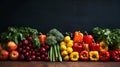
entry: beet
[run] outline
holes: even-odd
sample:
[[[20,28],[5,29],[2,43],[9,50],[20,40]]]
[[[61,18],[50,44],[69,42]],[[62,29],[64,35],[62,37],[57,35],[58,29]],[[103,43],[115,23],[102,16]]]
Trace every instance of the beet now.
[[[29,51],[30,49],[29,45],[28,47],[27,45],[26,50]]]
[[[49,57],[45,57],[44,61],[45,59],[45,61],[49,61]]]
[[[27,58],[28,61],[32,61],[33,59],[30,57]]]
[[[18,47],[22,47],[23,46],[22,42],[19,42],[18,45]]]
[[[48,56],[48,52],[46,52],[44,54],[46,58]]]
[[[35,51],[31,51],[31,54],[34,55],[35,53]]]
[[[41,57],[36,57],[35,60],[40,61],[41,59]]]
[[[47,50],[49,50],[50,46],[49,45],[45,45],[44,48]]]
[[[32,60],[35,60],[36,56],[34,55],[31,56]]]
[[[32,37],[30,36],[28,37],[27,38],[28,41],[32,41]]]
[[[33,53],[31,52],[33,51],[29,51],[29,54]]]
[[[35,54],[36,56],[40,56],[40,52],[36,52]]]
[[[26,50],[24,49],[23,48],[22,53],[26,53]]]
[[[23,44],[28,45],[28,43],[29,43],[27,39],[25,39],[24,41],[23,39]]]
[[[25,56],[22,54],[20,55],[19,56],[19,60],[25,60]]]
[[[26,52],[25,55],[27,57],[30,55],[29,52]]]
[[[47,50],[43,47],[41,47],[40,50],[41,53],[45,53],[46,51]]]
[[[18,52],[22,52],[23,49],[20,47],[16,50],[18,50]]]
[[[42,60],[44,60],[45,56],[43,53],[41,56]]]

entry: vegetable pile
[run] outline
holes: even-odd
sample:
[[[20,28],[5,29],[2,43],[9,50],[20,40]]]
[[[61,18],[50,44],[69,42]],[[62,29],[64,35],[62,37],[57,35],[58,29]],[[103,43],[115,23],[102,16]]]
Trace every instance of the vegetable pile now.
[[[40,46],[40,42],[38,37],[38,33],[37,29],[35,29],[28,27],[19,27],[21,28],[13,27],[9,27],[7,31],[2,33],[1,32],[0,40],[3,45],[3,49],[4,48],[7,46],[3,44],[5,44],[9,42],[10,41],[14,41],[16,44],[17,45],[19,41],[21,41],[25,39],[29,36],[33,37],[33,46],[39,48]]]
[[[74,61],[72,62],[81,61],[113,61],[120,62],[120,29],[112,29],[106,28],[94,27],[92,30],[92,34],[88,34],[86,31],[83,33],[79,31],[76,31],[72,33],[61,33],[58,29],[54,28],[49,30],[48,33],[44,34],[43,34],[36,29],[35,29],[28,27],[8,27],[7,31],[0,33],[0,60],[4,61],[6,60],[10,60],[15,61],[13,60],[24,61],[49,61],[53,62],[60,61],[58,62],[67,61]]]
[[[52,62],[57,61],[62,61],[62,58],[60,52],[59,42],[63,40],[64,37],[63,34],[56,29],[51,29],[47,34],[46,43],[50,45],[50,49],[49,54],[50,61],[54,61]]]

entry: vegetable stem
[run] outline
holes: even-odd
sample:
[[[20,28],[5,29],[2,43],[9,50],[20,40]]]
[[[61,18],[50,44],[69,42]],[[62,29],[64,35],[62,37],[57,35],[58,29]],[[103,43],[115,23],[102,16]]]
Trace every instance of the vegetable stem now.
[[[53,52],[52,49],[52,45],[50,48],[50,53],[49,51],[50,55],[50,60],[51,62],[53,57],[52,56]]]
[[[57,44],[57,48],[59,61],[63,62],[62,61],[62,57],[60,53],[60,48],[59,44]]]

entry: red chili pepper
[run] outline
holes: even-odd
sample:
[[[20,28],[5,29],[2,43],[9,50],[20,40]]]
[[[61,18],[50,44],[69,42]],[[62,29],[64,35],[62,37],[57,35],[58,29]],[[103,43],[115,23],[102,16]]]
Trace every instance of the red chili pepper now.
[[[76,42],[83,42],[83,33],[79,32],[81,31],[76,31],[75,33],[74,31],[74,36],[73,41]]]
[[[111,52],[112,59],[115,61],[119,61],[120,63],[120,50],[115,50]]]
[[[89,58],[89,52],[85,50],[83,51],[81,51],[79,55],[80,60],[88,60]]]
[[[93,51],[99,51],[100,50],[100,46],[99,43],[93,43],[95,42],[91,43],[90,43],[89,47],[90,45],[90,50]]]
[[[106,61],[110,60],[110,53],[108,52],[100,52],[100,60],[102,61]]]
[[[73,44],[73,51],[81,52],[82,48],[82,44],[77,42]]]
[[[46,39],[46,35],[42,34],[41,34],[37,36],[39,37],[42,47],[43,45],[44,47]]]

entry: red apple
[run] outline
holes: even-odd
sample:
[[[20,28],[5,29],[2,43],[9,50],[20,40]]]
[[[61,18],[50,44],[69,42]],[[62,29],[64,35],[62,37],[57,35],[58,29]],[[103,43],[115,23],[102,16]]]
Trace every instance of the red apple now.
[[[18,51],[11,51],[10,54],[10,59],[13,60],[17,60],[19,56],[19,55]]]
[[[6,50],[1,50],[0,53],[0,60],[7,60],[9,55],[9,52]]]
[[[12,41],[10,41],[9,43],[8,41],[7,47],[8,51],[12,51],[17,49],[17,45]]]

